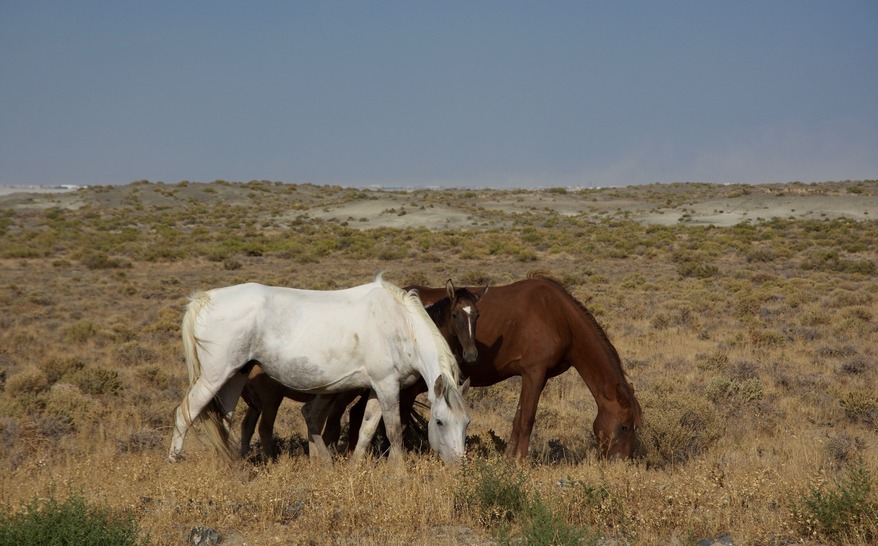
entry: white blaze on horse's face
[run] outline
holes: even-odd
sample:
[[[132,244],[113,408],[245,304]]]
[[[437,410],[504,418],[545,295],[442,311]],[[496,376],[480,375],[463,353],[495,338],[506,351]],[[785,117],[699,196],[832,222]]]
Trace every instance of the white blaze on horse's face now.
[[[450,392],[454,387],[449,387],[441,375],[437,380],[432,393],[436,398],[431,402],[430,419],[428,425],[428,436],[431,447],[438,452],[441,458],[447,463],[452,463],[457,461],[465,455],[466,430],[470,421],[462,396],[462,392]],[[467,381],[464,388],[469,385]]]
[[[454,311],[452,315],[455,332],[457,339],[461,345],[463,360],[468,363],[474,363],[478,358],[478,351],[476,346],[475,335],[476,324],[479,314],[475,306],[467,304]]]
[[[469,305],[463,308],[463,310],[467,316],[468,332],[470,337],[473,337],[474,333],[473,330],[472,309]]]

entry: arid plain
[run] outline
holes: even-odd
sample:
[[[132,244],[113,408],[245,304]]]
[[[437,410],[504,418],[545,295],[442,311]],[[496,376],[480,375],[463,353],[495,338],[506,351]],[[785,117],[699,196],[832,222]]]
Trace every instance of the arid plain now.
[[[519,543],[692,544],[704,540],[752,544],[871,544],[878,534],[878,181],[741,185],[679,184],[597,189],[481,190],[378,190],[256,182],[136,183],[53,193],[11,193],[0,196],[0,509],[13,513],[32,500],[80,493],[91,502],[133,514],[144,537],[157,544],[183,544],[194,527],[211,527],[226,544],[515,544]],[[295,402],[286,402],[275,431],[285,446],[279,461],[224,463],[191,433],[183,462],[166,463],[172,414],[188,383],[178,328],[190,292],[248,281],[312,289],[338,289],[368,282],[381,272],[393,283],[497,285],[513,282],[536,270],[555,276],[595,315],[618,351],[645,413],[637,456],[633,461],[599,461],[591,429],[596,404],[574,370],[549,381],[540,404],[528,463],[508,464],[499,455],[517,406],[517,380],[470,392],[469,460],[458,468],[447,467],[427,453],[411,453],[401,471],[377,459],[360,465],[311,463],[301,449],[304,427]]]

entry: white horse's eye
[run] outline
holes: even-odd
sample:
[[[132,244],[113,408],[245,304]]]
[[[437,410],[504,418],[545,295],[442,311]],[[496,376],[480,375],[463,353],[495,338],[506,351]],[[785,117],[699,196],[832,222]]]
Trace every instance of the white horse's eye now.
[[[444,424],[442,420],[437,420],[436,422],[437,426],[441,426],[440,427],[444,426]]]

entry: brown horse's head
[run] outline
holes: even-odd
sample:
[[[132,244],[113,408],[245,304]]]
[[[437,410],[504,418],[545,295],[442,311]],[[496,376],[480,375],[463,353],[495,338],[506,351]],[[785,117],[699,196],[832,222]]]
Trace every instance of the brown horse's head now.
[[[476,345],[476,326],[479,315],[479,311],[477,306],[480,296],[465,288],[455,288],[450,279],[446,282],[446,289],[450,303],[452,327],[455,336],[460,345],[463,360],[468,363],[475,363],[478,357],[478,351]]]
[[[608,458],[631,458],[635,443],[636,431],[641,425],[641,409],[639,403],[634,395],[634,389],[632,385],[626,382],[616,384],[616,400],[612,403],[600,405],[597,417],[594,422],[593,429],[599,445],[601,456]]]

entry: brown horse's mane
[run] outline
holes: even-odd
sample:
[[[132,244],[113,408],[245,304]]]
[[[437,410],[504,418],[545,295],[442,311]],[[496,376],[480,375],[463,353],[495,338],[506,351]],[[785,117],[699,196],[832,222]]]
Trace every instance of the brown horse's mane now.
[[[595,328],[603,348],[609,354],[614,370],[619,376],[622,381],[624,386],[628,386],[627,376],[621,364],[621,359],[617,351],[609,339],[605,331],[585,305],[572,295],[567,287],[560,281],[542,271],[532,271],[527,274],[527,279],[537,279],[545,281],[552,285],[579,309],[585,319]]]

